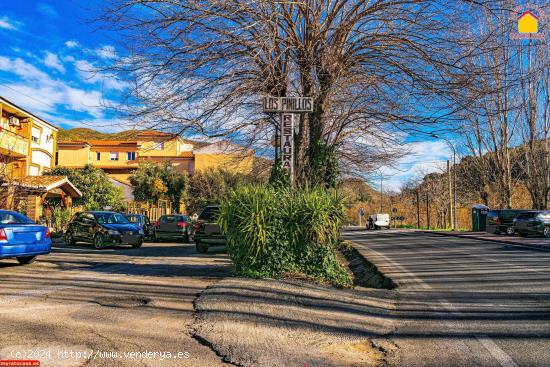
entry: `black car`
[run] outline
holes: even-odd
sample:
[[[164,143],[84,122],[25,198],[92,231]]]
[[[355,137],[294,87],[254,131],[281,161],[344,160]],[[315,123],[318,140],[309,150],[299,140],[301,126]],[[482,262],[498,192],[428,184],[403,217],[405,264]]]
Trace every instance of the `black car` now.
[[[216,221],[220,211],[220,205],[210,205],[203,209],[194,225],[194,239],[196,246],[196,250],[201,253],[207,253],[209,246],[219,246],[227,244],[226,236],[222,233],[220,227]]]
[[[133,224],[135,224],[140,232],[144,237],[144,239],[153,239],[153,226],[150,221],[147,215],[139,214],[125,214],[126,219]]]
[[[514,218],[526,210],[519,210],[503,209],[501,210],[489,210],[487,214],[486,225],[486,230],[488,233],[499,234],[504,233],[508,235],[512,235],[515,233],[514,224]]]
[[[143,243],[143,236],[135,225],[131,223],[120,213],[105,211],[88,211],[75,214],[69,224],[65,234],[65,240],[67,244],[72,245],[79,241],[84,242],[93,243],[94,247],[98,249],[102,248],[110,244],[129,244],[136,248],[141,247]]]
[[[178,240],[183,242],[188,243],[190,238],[190,222],[188,218],[184,215],[178,214],[172,215],[162,215],[159,219],[155,224],[153,230],[153,241],[164,239],[173,240]]]
[[[542,235],[547,238],[550,238],[550,211],[528,211],[520,214],[516,217],[514,221],[514,225],[516,232],[522,236],[535,235]]]

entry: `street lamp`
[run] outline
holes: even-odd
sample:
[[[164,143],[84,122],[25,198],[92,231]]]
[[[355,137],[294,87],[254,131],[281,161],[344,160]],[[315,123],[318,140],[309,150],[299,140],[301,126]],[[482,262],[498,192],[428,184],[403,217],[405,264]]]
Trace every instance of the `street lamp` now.
[[[456,151],[455,147],[449,139],[445,137],[442,137],[436,134],[430,135],[434,138],[444,140],[451,149],[453,153],[453,175],[452,182],[453,180],[452,187],[453,187],[452,208],[452,230],[457,230],[456,202],[456,195],[457,197],[456,188]]]

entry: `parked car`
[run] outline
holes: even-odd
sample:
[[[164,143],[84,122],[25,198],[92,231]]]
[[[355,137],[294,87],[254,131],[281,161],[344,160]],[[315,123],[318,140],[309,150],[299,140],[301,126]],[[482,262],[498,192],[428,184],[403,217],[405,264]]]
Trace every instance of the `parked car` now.
[[[217,222],[217,217],[220,211],[220,205],[209,205],[203,209],[194,225],[194,241],[196,245],[196,250],[200,253],[207,253],[209,246],[218,246],[227,244],[226,236],[222,234],[220,227]]]
[[[383,227],[390,229],[390,215],[388,214],[383,214],[377,213],[370,216],[373,218],[374,229],[379,229]]]
[[[163,239],[177,240],[188,243],[190,239],[190,233],[191,227],[190,220],[185,215],[177,214],[172,215],[162,215],[155,224],[153,230],[153,240],[156,241]]]
[[[503,210],[489,210],[487,214],[486,225],[486,232],[495,234],[499,234],[504,233],[508,235],[512,235],[515,233],[514,224],[514,218],[526,210],[515,210],[505,209]]]
[[[95,248],[99,249],[111,244],[127,244],[133,247],[138,248],[142,246],[144,236],[140,232],[136,225],[131,223],[120,213],[105,211],[88,211],[75,214],[68,225],[65,235],[66,244],[73,245],[77,242],[83,242],[92,243]]]
[[[144,239],[153,239],[153,226],[150,221],[147,215],[139,214],[127,214],[123,216],[125,216],[128,221],[137,226],[137,227],[140,232],[144,237]]]
[[[514,220],[514,227],[517,233],[522,236],[533,235],[542,235],[547,238],[550,238],[550,211],[527,211],[519,214]]]
[[[52,244],[51,235],[47,227],[37,224],[33,221],[22,214],[14,211],[0,210],[0,259],[12,258],[16,258],[19,263],[23,265],[33,263],[38,255],[50,254]]]

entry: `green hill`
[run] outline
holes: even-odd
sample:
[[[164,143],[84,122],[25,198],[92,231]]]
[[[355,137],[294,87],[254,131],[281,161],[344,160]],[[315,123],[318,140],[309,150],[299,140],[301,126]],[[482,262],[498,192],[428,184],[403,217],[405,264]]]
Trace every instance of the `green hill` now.
[[[80,140],[84,141],[89,140],[133,140],[138,132],[135,130],[129,130],[116,133],[104,133],[88,128],[80,128],[64,129],[60,128],[58,132],[58,141],[62,142]],[[201,147],[206,145],[208,143],[184,139],[185,142],[193,145],[196,147]]]

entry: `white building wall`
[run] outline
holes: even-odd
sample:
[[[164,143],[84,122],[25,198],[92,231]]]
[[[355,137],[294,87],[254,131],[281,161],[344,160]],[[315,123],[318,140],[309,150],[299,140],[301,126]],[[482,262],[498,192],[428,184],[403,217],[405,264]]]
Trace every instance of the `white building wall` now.
[[[37,120],[33,120],[33,125],[31,137],[31,156],[28,174],[32,176],[41,175],[43,171],[53,167],[55,156],[55,144],[54,133],[58,130],[50,125]]]

